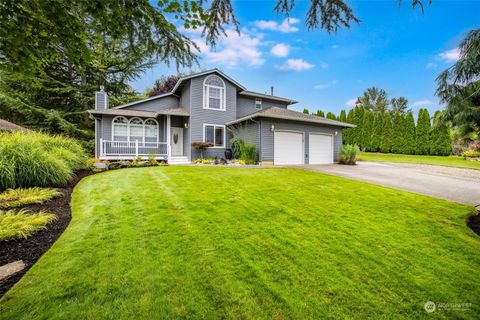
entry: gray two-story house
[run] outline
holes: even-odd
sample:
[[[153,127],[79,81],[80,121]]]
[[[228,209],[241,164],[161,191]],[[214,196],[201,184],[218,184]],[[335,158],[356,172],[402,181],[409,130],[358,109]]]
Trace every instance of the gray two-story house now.
[[[96,157],[100,159],[126,160],[153,155],[158,159],[165,160],[171,163],[188,163],[201,156],[199,152],[191,146],[193,142],[209,142],[212,146],[202,154],[206,157],[215,156],[223,159],[232,137],[238,137],[249,143],[256,145],[259,163],[287,165],[318,164],[332,163],[337,158],[339,149],[342,143],[342,129],[354,126],[350,124],[290,110],[287,107],[297,102],[291,99],[249,91],[245,87],[216,69],[181,77],[171,92],[112,108],[108,107],[108,96],[103,90],[96,93],[95,110],[88,110],[95,119]]]

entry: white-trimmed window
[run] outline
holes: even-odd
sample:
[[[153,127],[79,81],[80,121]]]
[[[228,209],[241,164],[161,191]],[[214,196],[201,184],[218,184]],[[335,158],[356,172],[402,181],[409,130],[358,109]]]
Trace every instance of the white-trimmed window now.
[[[115,117],[112,122],[112,127],[113,125],[112,131],[113,141],[128,141],[128,121],[125,117],[119,116],[121,117]]]
[[[215,75],[211,75],[206,77],[204,81],[204,91],[203,108],[206,109],[218,110],[225,111],[225,84],[223,80],[219,77]]]
[[[152,119],[149,119],[145,120],[145,142],[158,142],[158,132],[159,132],[158,128],[158,124],[156,120]]]
[[[159,138],[159,131],[158,122],[154,119],[150,118],[143,121],[142,119],[135,117],[129,120],[125,117],[121,116],[116,116],[112,121],[112,141],[128,141],[133,142],[137,141],[141,143],[146,142],[158,142]]]
[[[220,148],[224,148],[225,146],[225,126],[223,125],[204,124],[203,129],[204,127],[204,132],[203,141],[206,142],[210,143],[214,146],[212,147]]]
[[[143,121],[139,118],[132,118],[129,122],[129,141],[133,142],[136,141],[142,142],[143,141],[144,131],[144,126]]]
[[[256,98],[255,101],[255,108],[258,109],[262,109],[262,99],[260,98]]]

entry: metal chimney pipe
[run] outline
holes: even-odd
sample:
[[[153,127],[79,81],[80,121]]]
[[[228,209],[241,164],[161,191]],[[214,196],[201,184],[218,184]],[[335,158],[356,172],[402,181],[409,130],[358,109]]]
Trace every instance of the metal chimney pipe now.
[[[271,94],[273,97],[274,93],[274,86],[271,86]]]

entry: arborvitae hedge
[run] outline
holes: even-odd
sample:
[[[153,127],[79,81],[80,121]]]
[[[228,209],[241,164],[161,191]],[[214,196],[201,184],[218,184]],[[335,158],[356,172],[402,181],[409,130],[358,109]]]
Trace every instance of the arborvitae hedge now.
[[[338,120],[337,119],[336,115],[332,112],[328,112],[326,116],[326,118],[334,120]]]
[[[383,125],[384,117],[382,112],[377,112],[374,117],[371,142],[371,150],[376,152],[381,150],[380,149],[383,132]]]
[[[346,112],[346,111],[342,109],[339,116],[339,121],[345,122],[347,121]]]
[[[414,154],[415,152],[415,123],[414,118],[412,112],[409,112],[406,117],[404,125],[404,144],[403,148],[402,153],[407,154]]]
[[[396,153],[403,153],[405,142],[405,117],[401,114],[397,112],[394,116],[392,124],[393,131],[392,134],[393,139],[392,140],[391,152]]]
[[[347,117],[343,109],[338,120],[354,124],[358,127],[343,130],[343,140],[344,144],[357,144],[362,150],[371,151],[378,151],[386,153],[415,154],[446,155],[451,154],[451,141],[448,126],[440,120],[441,111],[436,112],[434,119],[439,124],[430,129],[431,125],[429,113],[427,109],[420,109],[416,127],[413,115],[410,111],[406,116],[400,113],[396,113],[392,118],[389,112],[383,113],[379,112],[374,115],[371,111],[365,110],[361,105],[349,110]]]
[[[391,118],[390,113],[386,112],[383,118],[383,125],[382,136],[380,146],[380,151],[383,152],[388,153],[392,151],[393,139],[393,130]]]
[[[444,121],[441,121],[440,117],[441,115],[441,111],[437,111],[434,116],[434,124],[432,129],[431,134],[430,155],[450,155],[452,150],[451,143],[451,138],[447,127]]]
[[[374,119],[372,111],[366,110],[364,113],[362,129],[361,136],[361,140],[363,148],[367,151],[372,151],[372,143],[373,121]]]
[[[415,153],[421,155],[428,155],[430,147],[430,138],[431,122],[429,113],[427,109],[420,109],[419,112],[416,129],[416,140],[415,142],[416,146]]]

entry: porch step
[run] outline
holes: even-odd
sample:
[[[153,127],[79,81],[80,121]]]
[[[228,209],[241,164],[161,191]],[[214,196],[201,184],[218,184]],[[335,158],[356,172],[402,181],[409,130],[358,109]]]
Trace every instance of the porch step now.
[[[175,157],[170,157],[168,161],[169,164],[174,164],[172,165],[179,164],[189,164],[191,163],[186,156],[173,156]]]

